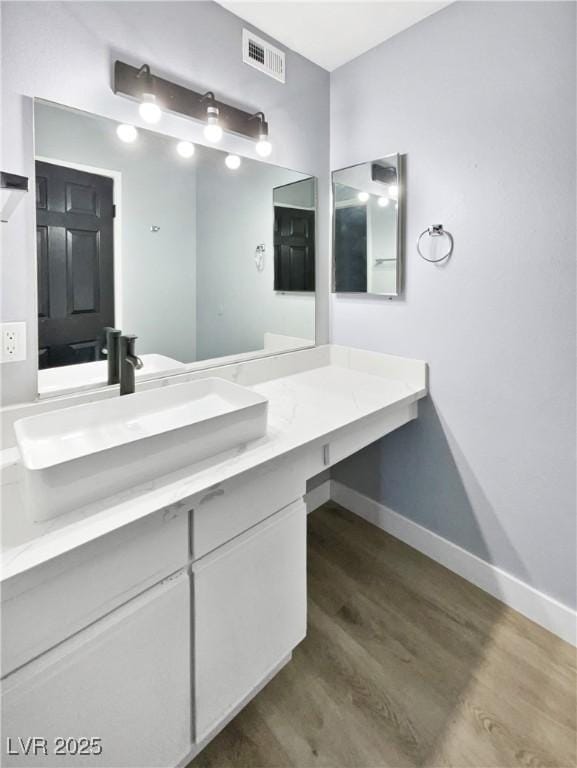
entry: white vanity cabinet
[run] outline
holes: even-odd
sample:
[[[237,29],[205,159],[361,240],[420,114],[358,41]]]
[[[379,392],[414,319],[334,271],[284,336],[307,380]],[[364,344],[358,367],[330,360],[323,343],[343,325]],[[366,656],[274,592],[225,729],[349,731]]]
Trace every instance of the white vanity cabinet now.
[[[191,748],[191,717],[190,576],[181,571],[26,665],[4,679],[2,700],[3,766],[97,766],[107,768],[175,766]],[[99,746],[87,747],[83,740],[96,739]],[[28,742],[31,736],[45,741]],[[79,755],[78,748],[89,753]],[[28,744],[29,755],[23,754]]]
[[[200,744],[223,724],[258,688],[263,681],[289,658],[294,648],[306,635],[306,509],[302,500],[290,505],[228,543],[195,562],[192,567],[192,579],[194,614],[193,628],[194,668],[194,701],[195,743]]]
[[[2,765],[29,767],[48,765],[78,768],[87,765],[116,768],[183,765],[196,754],[287,660],[306,632],[306,508],[290,469],[279,469],[218,487],[175,508],[169,508],[95,545],[51,562],[41,573],[11,584],[2,610],[12,625],[5,624],[4,677],[2,681]],[[41,622],[36,630],[34,616]]]

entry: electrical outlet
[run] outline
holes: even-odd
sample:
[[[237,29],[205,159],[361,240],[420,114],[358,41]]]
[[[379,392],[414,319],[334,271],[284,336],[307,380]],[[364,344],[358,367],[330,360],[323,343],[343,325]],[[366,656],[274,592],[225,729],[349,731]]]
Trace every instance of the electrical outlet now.
[[[0,323],[0,336],[1,340],[0,351],[0,362],[4,363],[11,362],[22,361],[26,359],[26,322],[16,322],[14,323]]]

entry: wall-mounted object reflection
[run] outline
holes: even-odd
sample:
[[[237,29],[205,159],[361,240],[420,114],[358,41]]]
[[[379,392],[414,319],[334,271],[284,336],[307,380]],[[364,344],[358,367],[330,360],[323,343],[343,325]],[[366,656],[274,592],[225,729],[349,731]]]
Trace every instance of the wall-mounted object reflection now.
[[[394,154],[381,159],[335,171],[332,175],[333,179],[333,291],[375,294],[392,297],[400,295],[402,287],[402,255],[401,228],[403,200],[400,155]]]
[[[274,289],[280,292],[311,292],[315,290],[315,262],[316,194],[315,179],[310,178],[277,187],[273,191],[274,217]]]

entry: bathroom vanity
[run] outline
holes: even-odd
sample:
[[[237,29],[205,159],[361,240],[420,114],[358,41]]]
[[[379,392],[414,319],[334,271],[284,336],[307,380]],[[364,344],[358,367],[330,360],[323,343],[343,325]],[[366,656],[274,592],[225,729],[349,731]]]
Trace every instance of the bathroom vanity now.
[[[5,765],[183,766],[290,660],[292,651],[306,635],[306,483],[321,471],[416,417],[419,398],[426,396],[426,366],[424,362],[327,345],[137,384],[137,394],[117,401],[125,403],[142,392],[171,398],[179,385],[215,378],[245,388],[251,402],[267,402],[265,434],[212,454],[169,472],[150,469],[148,480],[130,471],[138,459],[138,443],[125,467],[126,487],[115,486],[115,495],[103,495],[61,514],[34,515],[24,510],[25,469],[15,441],[14,423],[57,412],[63,424],[72,412],[67,408],[110,406],[115,391],[101,390],[8,409],[4,411],[2,605],[3,735],[11,739]],[[47,740],[24,759],[22,755],[30,736]],[[80,484],[103,483],[88,473]]]

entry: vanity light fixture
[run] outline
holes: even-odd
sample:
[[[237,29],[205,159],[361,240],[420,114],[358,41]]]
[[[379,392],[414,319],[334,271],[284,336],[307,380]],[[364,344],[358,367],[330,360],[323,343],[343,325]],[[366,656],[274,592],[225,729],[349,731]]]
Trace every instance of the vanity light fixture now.
[[[238,155],[230,154],[226,156],[225,161],[226,166],[231,170],[236,170],[240,167],[241,163],[241,159]]]
[[[224,132],[238,134],[255,142],[257,154],[261,157],[268,157],[273,149],[268,136],[268,124],[263,112],[249,112],[218,100],[212,91],[201,93],[152,74],[149,65],[145,64],[138,68],[117,60],[114,65],[113,86],[114,93],[122,95],[138,102],[142,119],[152,122],[158,121],[163,112],[170,112],[190,118],[205,124],[204,134],[207,141],[215,143],[220,140]]]
[[[154,90],[154,84],[149,65],[145,64],[139,69],[136,77],[142,81],[142,100],[139,109],[139,113],[143,120],[149,123],[154,124],[159,122],[162,116],[162,112],[160,107],[157,102],[156,96]]]
[[[365,203],[368,201],[370,196],[368,192],[360,191],[357,196],[359,201],[363,203]]]
[[[194,144],[188,141],[179,141],[176,147],[177,152],[180,156],[187,159],[193,157],[195,150]]]
[[[216,103],[215,97],[213,92],[209,91],[202,98],[203,101],[208,101],[208,105],[206,108],[206,117],[207,123],[203,132],[206,139],[212,143],[220,142],[223,134],[223,130],[219,122],[219,109]]]
[[[137,129],[133,125],[127,124],[121,124],[117,126],[116,131],[117,135],[123,142],[128,143],[133,143],[137,139],[138,133]]]
[[[387,197],[382,197],[382,196],[378,198],[378,203],[379,207],[387,207],[389,204],[389,198]]]
[[[263,112],[258,112],[252,117],[258,119],[258,140],[255,148],[256,152],[259,156],[264,158],[269,156],[272,151],[272,145],[268,139],[268,125]]]
[[[139,107],[139,113],[145,122],[152,124],[158,123],[162,116],[162,112],[155,100],[155,96],[150,94],[145,97]]]

